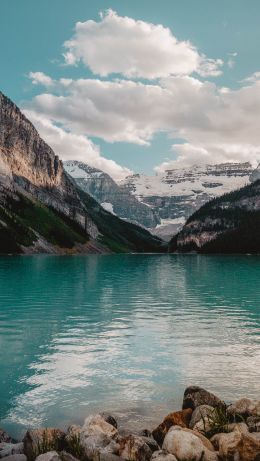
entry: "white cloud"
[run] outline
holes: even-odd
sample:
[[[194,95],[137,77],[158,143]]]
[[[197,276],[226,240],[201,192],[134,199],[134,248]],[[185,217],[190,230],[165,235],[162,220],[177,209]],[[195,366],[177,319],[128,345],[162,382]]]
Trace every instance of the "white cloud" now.
[[[124,179],[128,175],[132,173],[130,169],[122,167],[112,160],[104,158],[101,154],[98,146],[94,144],[91,140],[82,135],[74,134],[54,125],[49,119],[31,110],[24,110],[25,114],[33,123],[41,135],[52,148],[60,157],[63,160],[78,160],[86,163],[93,167],[103,170],[111,176],[117,181]]]
[[[224,161],[255,160],[259,159],[260,145],[259,117],[260,109],[260,81],[256,80],[237,90],[219,88],[213,83],[200,81],[192,77],[185,76],[181,77],[168,77],[153,85],[128,80],[106,81],[91,79],[70,80],[62,79],[54,85],[59,93],[42,93],[32,100],[31,107],[34,111],[62,125],[65,130],[69,130],[77,135],[96,136],[111,142],[122,141],[143,144],[148,144],[155,133],[163,131],[173,138],[181,138],[186,141],[184,145],[178,145],[177,152],[181,160],[185,152],[185,160],[193,163],[202,159],[210,163]]]
[[[52,86],[53,85],[53,81],[52,78],[42,72],[30,72],[28,76],[32,81],[33,84],[36,85],[40,84],[46,87]]]
[[[109,10],[104,14],[102,14],[99,22],[89,20],[77,23],[74,36],[63,44],[66,50],[64,54],[65,60],[68,65],[75,65],[81,61],[90,68],[93,73],[104,77],[114,73],[121,74],[128,78],[143,78],[152,79],[174,75],[187,75],[196,72],[203,76],[216,76],[222,74],[220,69],[223,64],[222,59],[209,59],[204,55],[199,53],[196,47],[190,41],[179,41],[172,33],[170,29],[158,24],[157,25],[128,17],[120,17],[115,11]]]

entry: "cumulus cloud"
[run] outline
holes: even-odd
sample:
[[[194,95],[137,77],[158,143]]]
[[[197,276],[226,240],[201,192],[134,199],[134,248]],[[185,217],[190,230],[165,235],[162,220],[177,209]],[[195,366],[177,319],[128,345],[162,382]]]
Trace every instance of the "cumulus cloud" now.
[[[25,114],[32,122],[36,127],[40,134],[48,143],[59,157],[63,160],[78,160],[86,163],[93,167],[103,170],[117,181],[124,179],[128,175],[132,173],[129,169],[121,166],[112,160],[104,158],[101,154],[99,146],[95,145],[91,140],[84,136],[71,133],[57,126],[48,119],[40,114],[30,110],[24,110]]]
[[[33,110],[62,125],[64,129],[69,130],[78,135],[97,136],[111,142],[122,141],[143,144],[149,144],[154,134],[163,131],[172,137],[182,138],[186,144],[173,147],[181,159],[185,153],[185,162],[189,158],[193,163],[203,158],[208,162],[251,160],[259,159],[260,143],[260,135],[258,117],[260,110],[260,82],[255,80],[236,90],[218,88],[213,82],[201,81],[193,77],[184,76],[180,77],[168,77],[153,85],[128,80],[104,81],[95,79],[61,80],[54,84],[59,91],[40,94],[33,99],[30,105]]]
[[[139,78],[154,79],[171,75],[188,75],[195,72],[203,76],[217,76],[221,74],[221,67],[224,62],[220,59],[208,59],[204,54],[200,54],[195,46],[190,41],[179,41],[172,33],[170,29],[158,24],[154,24],[126,17],[122,17],[112,10],[108,10],[105,14],[102,14],[99,23],[92,20],[77,23],[74,36],[64,43],[65,50],[64,57],[67,65],[75,65],[81,61],[90,68],[93,73],[105,77],[111,74],[121,74],[128,78]]]

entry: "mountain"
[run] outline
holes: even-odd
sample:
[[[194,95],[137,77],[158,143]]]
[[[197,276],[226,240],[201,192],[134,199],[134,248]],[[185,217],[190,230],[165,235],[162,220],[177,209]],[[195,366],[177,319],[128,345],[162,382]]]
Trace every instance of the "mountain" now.
[[[123,221],[104,210],[87,194],[82,194],[73,180],[65,171],[62,163],[54,152],[41,138],[31,122],[27,119],[13,102],[0,92],[0,253],[63,253],[123,251],[162,251],[162,242],[149,234],[146,230]]]
[[[137,223],[147,228],[154,234],[167,241],[183,226],[187,219],[192,214],[205,203],[217,196],[243,186],[248,183],[253,170],[251,163],[228,163],[217,165],[195,166],[188,168],[179,168],[168,170],[164,173],[151,176],[140,174],[129,176],[118,184],[107,174],[84,163],[75,161],[69,161],[64,164],[66,170],[74,179],[80,188],[91,195],[106,209],[123,219]]]
[[[171,241],[169,247],[169,251],[186,252],[195,251],[199,253],[260,253],[260,178],[248,185],[235,191],[214,199],[203,206],[190,217],[180,232]],[[257,169],[252,176],[252,180],[260,176],[260,169]]]
[[[126,178],[123,184],[126,189],[137,197],[139,201],[151,207],[161,219],[160,223],[153,232],[161,236],[173,234],[177,232],[182,226],[190,215],[204,204],[213,198],[243,186],[247,184],[253,169],[250,163],[227,163],[223,164],[200,166],[194,166],[187,168],[180,168],[170,169],[162,173],[155,176],[148,176],[137,174]]]
[[[121,218],[141,225],[147,228],[152,228],[161,222],[152,208],[142,203],[133,195],[127,191],[127,189],[117,184],[109,175],[98,169],[91,167],[83,162],[75,161],[67,161],[63,163],[68,174],[72,176],[79,188],[91,195],[93,197],[107,210]]]

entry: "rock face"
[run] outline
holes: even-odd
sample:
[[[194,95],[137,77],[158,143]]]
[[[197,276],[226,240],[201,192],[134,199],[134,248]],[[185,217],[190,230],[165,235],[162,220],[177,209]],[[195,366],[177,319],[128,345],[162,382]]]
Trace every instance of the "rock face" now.
[[[239,190],[230,193],[213,200],[202,207],[190,217],[183,228],[172,240],[169,247],[171,251],[185,252],[194,251],[201,253],[259,253],[260,249],[260,180],[257,181]]]
[[[63,163],[68,174],[73,177],[78,186],[84,191],[88,193],[92,196],[107,210],[121,218],[141,225],[147,228],[152,228],[161,222],[152,208],[142,203],[124,187],[119,185],[107,174],[82,162],[74,161],[67,161]]]
[[[14,103],[0,92],[0,253],[51,253],[55,254],[101,252],[110,252],[112,247],[118,251],[152,251],[153,246],[157,247],[161,245],[160,241],[151,235],[145,230],[127,223],[105,210],[89,195],[78,190],[73,180],[65,171],[62,163],[50,147],[42,140],[34,127]]]

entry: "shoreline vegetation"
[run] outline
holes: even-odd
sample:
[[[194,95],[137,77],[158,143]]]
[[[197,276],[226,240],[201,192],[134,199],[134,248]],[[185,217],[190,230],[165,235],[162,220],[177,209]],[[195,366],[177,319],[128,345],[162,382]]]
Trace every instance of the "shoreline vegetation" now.
[[[182,409],[168,414],[160,424],[151,431],[144,429],[136,432],[132,432],[119,428],[116,420],[112,415],[105,413],[88,416],[82,426],[72,425],[65,432],[57,428],[48,428],[28,429],[22,441],[17,441],[7,434],[4,429],[0,429],[0,457],[7,461],[137,461],[260,461],[260,400],[255,400],[243,398],[229,405],[210,392],[198,386],[190,386],[185,390],[183,400]]]

